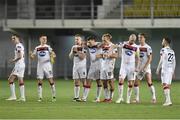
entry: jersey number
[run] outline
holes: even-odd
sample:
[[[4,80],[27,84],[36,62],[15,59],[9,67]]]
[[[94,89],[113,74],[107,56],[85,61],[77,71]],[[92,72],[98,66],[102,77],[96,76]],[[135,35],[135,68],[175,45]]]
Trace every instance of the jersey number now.
[[[168,53],[168,62],[172,62],[174,55],[175,54]]]

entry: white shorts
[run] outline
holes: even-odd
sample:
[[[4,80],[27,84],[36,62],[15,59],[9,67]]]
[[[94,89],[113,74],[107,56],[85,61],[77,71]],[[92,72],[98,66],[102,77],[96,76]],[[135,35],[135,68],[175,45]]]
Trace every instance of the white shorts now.
[[[151,69],[148,69],[145,71],[138,72],[136,76],[138,80],[142,80],[147,73],[151,74]]]
[[[87,71],[86,66],[83,66],[79,67],[81,66],[77,67],[73,66],[73,78],[74,80],[78,79],[76,80],[81,79],[85,79],[87,75]]]
[[[12,71],[11,74],[12,75],[14,75],[18,77],[23,78],[24,77],[25,67],[25,63],[20,64],[16,65],[15,66]]]
[[[100,67],[98,66],[93,65],[91,66],[90,66],[87,77],[88,80],[99,80],[100,78]]]
[[[104,68],[100,70],[100,79],[103,80],[109,80],[114,79],[114,68],[112,67],[108,67],[110,68]],[[106,65],[106,67],[107,67],[107,66]]]
[[[49,79],[49,78],[53,78],[53,74],[52,65],[51,63],[48,63],[44,64],[38,65],[37,70],[37,79],[42,79],[40,80],[44,79],[44,76]]]
[[[172,81],[173,73],[172,71],[161,71],[161,80],[162,84],[165,83],[170,85]]]
[[[135,66],[130,66],[126,65],[128,66],[122,66],[124,67],[121,66],[119,74],[119,79],[125,79],[127,75],[127,79],[130,80],[135,80],[136,73],[135,72]]]

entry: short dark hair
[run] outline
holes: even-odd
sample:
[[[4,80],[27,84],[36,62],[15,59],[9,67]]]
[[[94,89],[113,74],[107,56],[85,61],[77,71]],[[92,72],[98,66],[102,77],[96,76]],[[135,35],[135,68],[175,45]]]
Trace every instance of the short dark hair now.
[[[171,39],[168,37],[164,37],[164,40],[169,44],[171,44]]]
[[[18,34],[14,34],[11,36],[15,36],[20,39],[20,36]]]
[[[87,41],[92,40],[96,41],[96,37],[94,36],[89,36],[88,38],[87,36]]]
[[[47,35],[45,34],[40,34],[39,38],[40,37],[45,36],[47,37]]]
[[[147,35],[144,33],[139,33],[139,35],[145,37],[143,38],[147,38]]]

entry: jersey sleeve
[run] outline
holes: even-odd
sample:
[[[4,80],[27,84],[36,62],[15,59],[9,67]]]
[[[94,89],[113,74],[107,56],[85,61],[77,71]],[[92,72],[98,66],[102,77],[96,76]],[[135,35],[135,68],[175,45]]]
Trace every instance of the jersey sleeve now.
[[[162,56],[164,52],[164,51],[163,47],[160,51],[160,56]]]
[[[152,53],[152,49],[153,48],[149,47],[147,49],[147,55],[151,55]]]
[[[53,51],[53,50],[50,45],[49,47],[48,45],[48,49],[50,53]]]

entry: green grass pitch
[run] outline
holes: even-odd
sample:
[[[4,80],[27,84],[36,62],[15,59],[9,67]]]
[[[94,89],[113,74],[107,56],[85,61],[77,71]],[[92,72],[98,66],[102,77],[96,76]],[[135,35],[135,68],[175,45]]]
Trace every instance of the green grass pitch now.
[[[25,80],[26,95],[27,101],[25,102],[8,101],[4,100],[9,97],[10,93],[7,81],[3,80],[0,81],[0,119],[7,119],[5,118],[14,119],[72,119],[127,119],[131,118],[138,119],[142,118],[147,119],[172,119],[172,118],[176,119],[180,118],[180,82],[172,82],[172,88],[171,93],[173,105],[168,107],[163,107],[164,98],[160,82],[155,81],[154,84],[156,89],[157,97],[157,104],[150,104],[151,96],[148,88],[146,83],[144,82],[141,83],[140,92],[141,104],[129,104],[121,103],[123,104],[107,103],[93,103],[92,100],[94,99],[96,90],[96,85],[94,81],[93,86],[90,92],[89,97],[87,102],[80,103],[76,102],[72,102],[73,94],[73,80],[67,80],[67,81],[58,79],[60,80],[56,80],[57,96],[57,101],[54,103],[51,102],[51,94],[49,85],[47,81],[44,81],[43,88],[43,100],[41,103],[37,102],[37,80]],[[116,86],[114,101],[116,100],[118,95],[117,90],[117,86],[118,84],[116,80],[115,86]],[[18,97],[19,95],[19,91],[17,81],[16,83],[16,91]],[[127,84],[125,84],[124,98],[125,98],[126,92]],[[102,92],[102,99],[103,97],[103,90]],[[82,91],[81,94],[82,96]]]

